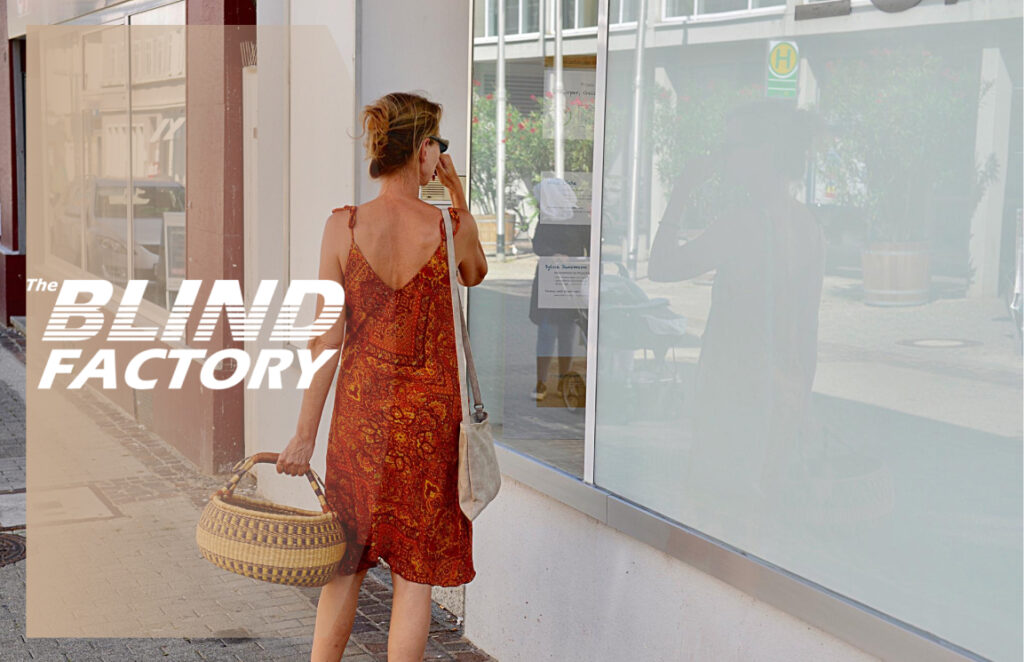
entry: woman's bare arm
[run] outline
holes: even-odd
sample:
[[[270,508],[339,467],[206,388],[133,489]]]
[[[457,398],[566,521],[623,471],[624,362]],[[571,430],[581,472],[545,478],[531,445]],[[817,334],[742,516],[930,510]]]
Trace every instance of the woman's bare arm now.
[[[648,263],[648,277],[654,282],[676,282],[690,279],[717,268],[730,249],[729,224],[723,219],[713,223],[698,236],[681,245],[678,244],[676,227],[667,223],[661,225],[653,243]]]
[[[475,219],[469,211],[461,181],[458,177],[451,157],[443,153],[439,159],[436,170],[438,177],[443,185],[448,189],[452,207],[456,210],[459,218],[458,231],[455,236],[456,263],[458,267],[458,281],[465,286],[474,286],[483,281],[488,269],[487,260],[479,240],[479,232]]]
[[[487,274],[488,266],[486,257],[479,239],[479,230],[474,218],[467,209],[456,208],[459,218],[459,230],[455,237],[456,258],[458,266],[458,281],[463,285],[470,287],[479,284]]]
[[[743,236],[737,234],[738,217],[731,214],[712,222],[701,234],[681,245],[677,242],[679,226],[689,197],[716,172],[722,169],[721,154],[710,154],[693,157],[684,165],[681,173],[674,183],[672,195],[652,245],[648,265],[648,277],[654,282],[676,282],[690,279],[716,268],[727,257],[732,237]]]

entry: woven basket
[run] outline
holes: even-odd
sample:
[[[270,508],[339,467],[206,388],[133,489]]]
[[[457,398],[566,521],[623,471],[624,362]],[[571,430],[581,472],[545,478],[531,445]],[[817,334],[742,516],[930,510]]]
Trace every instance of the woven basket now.
[[[256,463],[277,463],[278,454],[263,452],[246,458],[235,465],[235,473],[226,485],[213,494],[204,509],[197,527],[196,541],[203,557],[223,569],[255,579],[281,584],[312,587],[325,585],[333,576],[346,548],[344,533],[335,513],[328,507],[321,480],[311,468],[305,475],[321,503],[322,513],[277,504],[232,494],[241,477]]]

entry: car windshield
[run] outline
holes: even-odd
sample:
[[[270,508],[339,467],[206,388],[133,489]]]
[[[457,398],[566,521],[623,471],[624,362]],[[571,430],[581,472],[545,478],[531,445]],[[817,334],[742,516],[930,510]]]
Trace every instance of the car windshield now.
[[[177,186],[153,186],[136,186],[133,201],[135,218],[161,218],[165,212],[184,211],[184,188]],[[96,196],[96,216],[108,218],[127,218],[125,187],[97,187]]]

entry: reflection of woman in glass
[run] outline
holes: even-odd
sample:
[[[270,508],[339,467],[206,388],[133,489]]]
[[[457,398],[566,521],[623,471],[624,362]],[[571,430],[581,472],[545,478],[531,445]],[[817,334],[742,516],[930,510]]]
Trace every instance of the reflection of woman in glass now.
[[[810,118],[805,113],[775,102],[765,101],[737,108],[728,116],[725,144],[720,152],[688,163],[672,196],[682,200],[718,170],[726,196],[736,204],[724,211],[697,238],[680,245],[677,239],[679,216],[663,219],[650,254],[649,277],[656,281],[683,281],[715,269],[711,306],[702,340],[693,405],[694,441],[685,482],[694,499],[705,499],[729,512],[757,512],[749,507],[765,503],[764,497],[777,494],[808,407],[816,365],[818,311],[824,271],[824,238],[810,210],[791,194],[791,185],[802,178],[810,145]]]
[[[539,207],[538,223],[531,243],[537,256],[576,257],[584,255],[589,243],[589,217],[577,219],[578,202],[575,193],[565,179],[545,178],[533,188]],[[539,306],[539,262],[532,284],[529,313],[530,320],[538,326],[536,349],[536,369],[537,381],[532,395],[537,401],[544,400],[548,390],[546,382],[551,360],[557,356],[559,375],[557,390],[561,392],[565,376],[569,373],[576,336],[575,316],[577,311],[573,308],[552,308]]]

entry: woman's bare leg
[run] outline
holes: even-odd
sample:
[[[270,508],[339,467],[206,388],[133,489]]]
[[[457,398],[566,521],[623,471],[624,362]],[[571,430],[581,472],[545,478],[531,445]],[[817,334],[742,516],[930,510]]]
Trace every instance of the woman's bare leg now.
[[[425,651],[431,620],[431,585],[418,583],[404,579],[392,569],[393,596],[387,650],[387,662],[421,662]]]
[[[311,662],[340,662],[351,633],[357,606],[360,587],[368,569],[355,574],[349,575],[336,574],[329,583],[322,587],[317,609],[317,614],[314,631]]]

